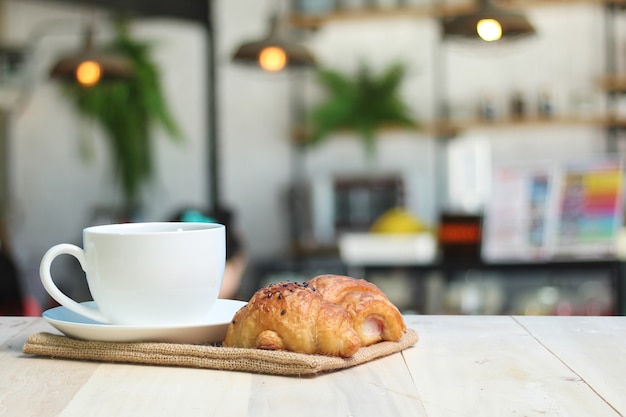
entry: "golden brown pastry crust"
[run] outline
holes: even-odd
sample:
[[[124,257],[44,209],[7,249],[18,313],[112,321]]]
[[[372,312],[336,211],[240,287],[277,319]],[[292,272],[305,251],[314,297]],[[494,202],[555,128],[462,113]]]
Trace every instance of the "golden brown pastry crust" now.
[[[391,303],[383,292],[374,284],[365,280],[344,276],[327,274],[318,276],[308,281],[309,285],[316,288],[324,299],[339,305],[349,313],[352,319],[354,329],[358,332],[363,347],[383,340],[396,341],[400,339],[407,329],[400,311]]]
[[[322,274],[324,275],[319,275],[309,280],[308,284],[315,287],[322,295],[325,299],[338,304],[348,292],[361,292],[376,293],[386,297],[384,293],[374,284],[368,281],[347,276],[328,274]]]
[[[341,307],[324,299],[311,285],[288,282],[280,282],[263,288],[256,292],[248,303],[237,312],[228,328],[223,345],[231,347],[256,348],[275,350],[287,350],[296,352],[347,357],[352,356],[360,347],[360,337],[353,328],[351,316]]]

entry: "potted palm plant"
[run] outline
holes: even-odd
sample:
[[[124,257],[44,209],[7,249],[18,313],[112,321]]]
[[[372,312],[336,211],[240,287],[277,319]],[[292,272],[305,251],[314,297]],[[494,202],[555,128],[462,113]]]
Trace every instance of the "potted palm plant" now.
[[[107,49],[127,58],[132,63],[132,71],[128,77],[103,82],[87,87],[74,83],[64,85],[65,91],[72,101],[81,115],[99,124],[105,132],[113,161],[114,173],[119,184],[123,200],[123,216],[128,218],[141,207],[141,188],[151,180],[153,173],[153,147],[151,131],[155,124],[160,124],[168,133],[171,138],[181,138],[180,131],[169,111],[161,89],[158,69],[150,55],[152,44],[133,39],[124,20],[118,19],[116,23],[116,35]]]
[[[405,69],[404,65],[397,63],[390,66],[379,75],[375,74],[367,64],[360,64],[356,75],[346,74],[329,68],[317,70],[317,78],[326,93],[325,98],[313,107],[309,115],[308,124],[311,131],[307,142],[313,145],[321,143],[332,133],[343,130],[352,130],[357,132],[363,141],[366,151],[371,154],[375,152],[378,130],[384,125],[397,125],[415,127],[419,124],[411,115],[408,107],[399,94],[399,89],[405,74]]]

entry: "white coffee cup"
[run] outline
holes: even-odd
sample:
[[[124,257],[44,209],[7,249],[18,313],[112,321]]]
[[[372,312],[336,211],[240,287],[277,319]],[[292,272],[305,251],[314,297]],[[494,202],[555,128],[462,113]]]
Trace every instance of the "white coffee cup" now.
[[[52,298],[71,311],[101,323],[112,324],[153,326],[199,324],[209,319],[223,280],[225,264],[225,225],[212,223],[162,222],[158,223],[128,223],[88,227],[83,230],[83,248],[70,244],[59,244],[49,249],[43,257],[40,266],[40,275],[43,285]],[[54,284],[50,271],[53,260],[63,254],[75,256],[85,273],[91,294],[98,308],[90,308],[69,298]]]

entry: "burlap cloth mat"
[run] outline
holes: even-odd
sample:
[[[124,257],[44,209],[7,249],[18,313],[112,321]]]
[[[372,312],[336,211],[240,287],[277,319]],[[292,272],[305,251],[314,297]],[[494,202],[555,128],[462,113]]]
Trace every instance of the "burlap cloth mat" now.
[[[403,350],[415,344],[418,340],[418,335],[413,329],[408,329],[404,336],[397,342],[381,342],[361,349],[350,358],[343,358],[318,355],[312,355],[282,351],[272,351],[256,349],[230,348],[218,346],[185,344],[142,342],[122,343],[79,340],[64,336],[44,332],[31,335],[22,349],[24,353],[48,357],[106,362],[189,367],[291,376],[320,374],[356,366]]]

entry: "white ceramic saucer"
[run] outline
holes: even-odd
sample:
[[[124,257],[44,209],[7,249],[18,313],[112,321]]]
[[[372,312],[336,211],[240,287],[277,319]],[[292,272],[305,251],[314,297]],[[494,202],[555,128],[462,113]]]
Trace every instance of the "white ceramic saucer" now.
[[[111,325],[93,321],[75,313],[62,306],[56,307],[45,311],[42,315],[51,325],[66,335],[74,338],[87,340],[113,342],[137,342],[142,341],[159,342],[204,344],[221,342],[225,336],[228,325],[237,311],[246,303],[242,301],[219,299],[213,308],[213,315],[209,322],[195,325],[175,326],[147,326],[125,325]],[[93,301],[82,303],[89,306],[95,305]]]

